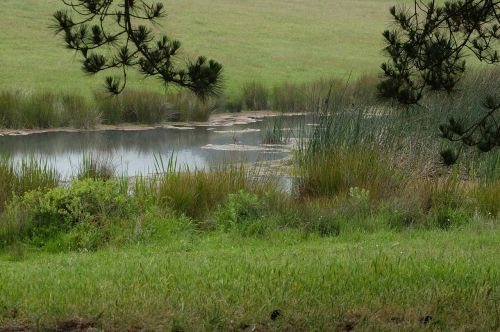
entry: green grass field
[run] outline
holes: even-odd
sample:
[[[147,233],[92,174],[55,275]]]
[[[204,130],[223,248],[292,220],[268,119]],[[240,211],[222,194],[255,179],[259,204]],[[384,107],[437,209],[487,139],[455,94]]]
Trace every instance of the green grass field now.
[[[266,239],[245,238],[221,234],[198,236],[190,232],[177,232],[171,237],[165,236],[160,244],[118,250],[106,250],[94,253],[43,254],[31,256],[17,262],[0,261],[0,328],[14,328],[65,329],[91,326],[108,330],[188,331],[203,330],[279,331],[330,330],[347,331],[353,328],[357,330],[462,330],[493,331],[499,328],[499,292],[500,268],[498,262],[500,234],[498,228],[476,227],[450,231],[353,233],[335,238],[322,239],[314,236],[308,239],[297,233],[277,233]],[[280,310],[282,315],[274,321],[269,318],[273,310]]]
[[[0,331],[388,331],[500,331],[500,157],[498,149],[487,154],[464,149],[456,166],[446,167],[438,154],[446,144],[437,136],[438,126],[452,115],[475,116],[486,94],[498,92],[498,71],[479,71],[465,78],[457,95],[431,95],[426,101],[428,112],[404,111],[375,102],[373,77],[333,90],[330,82],[321,78],[373,75],[383,60],[381,32],[389,26],[388,6],[405,0],[165,0],[169,14],[159,29],[183,41],[185,57],[204,54],[225,64],[226,93],[223,108],[241,98],[248,109],[275,108],[284,112],[322,109],[286,164],[293,179],[290,192],[279,192],[274,177],[262,177],[260,171],[244,165],[223,165],[210,171],[176,171],[174,159],[157,158],[156,174],[148,177],[121,178],[106,161],[89,155],[71,182],[63,182],[59,175],[38,158],[25,159],[18,165],[7,156],[0,157]],[[166,96],[135,90],[107,104],[89,97],[102,85],[102,76],[84,76],[77,59],[50,30],[51,14],[62,6],[59,0],[0,0],[0,126],[11,128],[90,127],[100,123],[117,123],[133,121],[123,116],[123,105],[143,110],[138,123],[152,123]],[[262,140],[268,143],[283,143],[283,123],[277,118]],[[131,87],[161,92],[161,83],[134,76]],[[39,91],[32,95],[15,92],[1,92],[18,88]],[[208,116],[212,109],[205,105],[198,114]],[[73,93],[70,97],[45,92]]]
[[[168,14],[158,29],[183,42],[185,57],[192,57],[201,54],[217,59],[225,66],[226,87],[229,94],[234,94],[243,83],[255,80],[271,85],[286,81],[301,82],[332,76],[343,78],[377,72],[383,58],[381,50],[383,46],[381,33],[389,24],[389,6],[402,0],[300,0],[284,2],[279,0],[264,0],[248,1],[218,0],[208,2],[204,0],[164,0]],[[64,7],[59,0],[3,0],[0,15],[0,64],[2,68],[0,79],[0,89],[31,88],[88,94],[102,85],[102,77],[91,78],[83,74],[78,60],[71,51],[66,51],[60,38],[56,38],[50,28],[52,12]],[[131,86],[161,90],[160,84],[153,79],[143,80],[137,74]]]

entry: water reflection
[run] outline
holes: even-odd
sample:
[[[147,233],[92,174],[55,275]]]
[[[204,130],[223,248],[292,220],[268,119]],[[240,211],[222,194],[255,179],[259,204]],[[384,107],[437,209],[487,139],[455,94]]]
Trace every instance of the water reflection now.
[[[255,162],[261,160],[274,160],[286,157],[287,153],[279,149],[275,151],[219,151],[211,149],[203,149],[206,144],[214,145],[237,144],[255,146],[261,145],[263,133],[273,120],[269,118],[255,123],[222,128],[197,127],[187,130],[170,129],[163,128],[141,131],[64,132],[39,134],[24,136],[0,137],[0,152],[9,153],[16,160],[31,155],[35,155],[47,160],[52,165],[65,177],[70,176],[80,165],[84,155],[94,154],[112,159],[117,168],[118,173],[129,175],[143,174],[154,171],[155,155],[168,156],[174,152],[179,165],[186,165],[192,168],[205,168],[214,163],[233,161]],[[286,127],[299,127],[302,121],[300,117],[286,119]]]

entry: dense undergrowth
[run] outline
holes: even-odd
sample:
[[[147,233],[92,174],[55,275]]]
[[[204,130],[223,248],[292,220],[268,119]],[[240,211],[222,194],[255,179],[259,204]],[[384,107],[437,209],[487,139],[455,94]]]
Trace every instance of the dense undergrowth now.
[[[46,163],[34,158],[18,161],[5,155],[0,161],[0,330],[84,330],[88,329],[121,330],[133,329],[158,330],[371,330],[498,329],[498,234],[500,215],[500,150],[485,154],[444,143],[437,135],[437,125],[452,115],[475,119],[483,97],[496,92],[498,74],[469,76],[455,96],[443,94],[425,100],[421,108],[402,108],[380,103],[366,86],[371,86],[371,79],[351,84],[327,81],[311,84],[309,98],[299,94],[306,86],[287,85],[266,93],[254,83],[248,84],[243,104],[282,107],[292,111],[315,110],[301,130],[292,161],[290,190],[280,190],[278,175],[267,170],[239,164],[220,165],[209,170],[188,170],[176,164],[174,155],[166,159],[158,156],[154,175],[128,178],[116,174],[111,162],[96,156],[87,156],[71,181],[65,183]],[[143,113],[128,106],[156,100],[154,96],[143,99],[140,94],[127,94],[113,100],[105,99],[110,124],[125,121],[156,121],[154,108],[142,107]],[[264,134],[263,143],[284,144],[290,139],[279,116]],[[461,150],[457,165],[445,167],[438,152],[449,147]],[[179,97],[178,104],[190,102],[188,97]],[[474,93],[463,87],[478,86]],[[127,113],[119,111],[127,104]]]
[[[498,223],[500,203],[500,151],[482,154],[474,150],[462,149],[458,165],[445,167],[438,153],[446,145],[438,138],[436,124],[444,121],[452,114],[474,118],[484,95],[495,93],[495,89],[485,83],[485,76],[471,76],[464,84],[483,87],[473,94],[465,90],[457,96],[442,95],[427,99],[422,109],[401,109],[378,103],[366,96],[361,83],[350,85],[334,82],[320,84],[325,90],[317,96],[326,95],[315,102],[317,109],[312,118],[313,126],[304,126],[298,138],[298,147],[294,154],[293,183],[290,191],[280,191],[276,175],[243,165],[222,165],[209,171],[179,169],[171,156],[166,162],[159,156],[155,176],[127,179],[114,174],[112,165],[96,157],[86,157],[74,180],[65,185],[58,185],[57,174],[38,160],[24,161],[19,168],[6,156],[0,164],[2,189],[0,224],[0,244],[5,248],[22,242],[32,248],[44,248],[50,251],[93,250],[111,245],[132,244],[139,238],[147,242],[145,229],[152,229],[179,217],[203,232],[231,232],[246,236],[264,237],[278,230],[294,229],[306,235],[334,236],[354,230],[361,231],[420,229],[451,229],[473,223]],[[264,138],[264,143],[285,143],[288,139],[283,132],[283,125],[278,117]],[[141,100],[140,96],[124,95],[122,100]],[[488,80],[499,80],[493,74]],[[252,94],[253,101],[261,92]]]

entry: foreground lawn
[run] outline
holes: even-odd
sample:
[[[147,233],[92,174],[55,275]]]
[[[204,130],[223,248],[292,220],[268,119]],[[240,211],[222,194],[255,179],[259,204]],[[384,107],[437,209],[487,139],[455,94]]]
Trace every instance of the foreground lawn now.
[[[201,54],[218,59],[225,67],[226,83],[230,93],[236,93],[244,82],[255,80],[271,85],[283,81],[302,82],[330,76],[345,78],[352,72],[353,76],[377,72],[383,59],[381,50],[383,46],[381,33],[388,25],[390,18],[387,8],[403,0],[304,0],[283,2],[279,0],[240,1],[228,0],[207,1],[203,0],[173,0],[162,2],[166,5],[168,17],[162,20],[158,30],[182,41],[186,58]],[[102,77],[89,78],[81,73],[79,60],[71,51],[65,50],[61,38],[56,38],[50,28],[52,15],[55,10],[64,8],[61,0],[2,0],[2,9],[0,13],[0,56],[2,67],[0,90],[13,88],[62,89],[68,92],[89,94],[102,84]],[[136,75],[131,85],[160,90],[162,86],[153,80],[140,81],[140,77]]]
[[[5,252],[0,259],[0,330],[10,328],[57,328],[64,330],[93,327],[106,329],[187,330],[351,330],[415,330],[456,329],[493,330],[499,329],[500,233],[497,226],[485,226],[475,230],[472,226],[466,229],[445,231],[412,231],[397,233],[381,231],[372,234],[352,233],[333,238],[308,237],[294,232],[278,232],[265,239],[245,238],[229,234],[198,235],[191,232],[179,232],[153,245],[145,245],[124,249],[110,249],[93,253],[62,253],[58,254]]]

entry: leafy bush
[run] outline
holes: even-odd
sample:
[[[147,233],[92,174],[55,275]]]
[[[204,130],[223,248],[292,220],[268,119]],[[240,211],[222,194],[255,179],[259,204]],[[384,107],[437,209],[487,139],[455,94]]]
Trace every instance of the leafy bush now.
[[[227,201],[223,206],[219,208],[216,214],[217,224],[226,230],[230,229],[237,226],[240,226],[254,222],[261,218],[265,215],[264,210],[264,203],[257,195],[244,192],[241,189],[239,192],[229,195]]]
[[[114,181],[107,181],[87,179],[72,181],[68,187],[56,187],[45,193],[37,190],[28,192],[21,196],[17,196],[7,207],[0,219],[0,241],[5,244],[20,239],[28,240],[35,245],[44,246],[51,239],[58,236],[62,232],[68,232],[76,227],[84,229],[92,229],[96,232],[114,220],[124,220],[131,221],[137,213],[137,209],[134,199],[127,195],[127,187]]]

